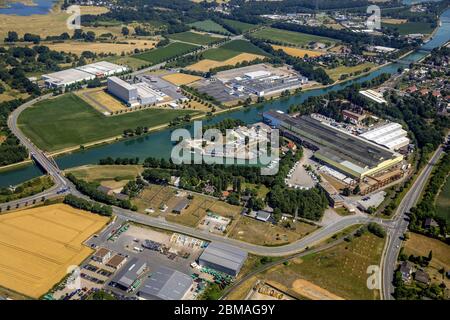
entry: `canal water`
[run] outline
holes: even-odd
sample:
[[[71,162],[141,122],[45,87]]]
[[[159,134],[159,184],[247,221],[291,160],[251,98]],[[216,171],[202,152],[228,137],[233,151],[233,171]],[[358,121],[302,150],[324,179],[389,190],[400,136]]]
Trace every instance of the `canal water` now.
[[[316,89],[304,92],[299,94],[285,99],[269,101],[257,106],[241,109],[240,110],[219,115],[211,119],[202,121],[205,124],[212,124],[220,121],[226,118],[231,118],[240,119],[247,123],[254,123],[261,120],[261,112],[273,109],[277,109],[285,111],[292,105],[299,104],[312,96],[318,96],[331,91],[338,91],[355,82],[360,83],[374,78],[383,73],[388,73],[392,74],[397,72],[399,68],[421,59],[432,49],[445,43],[450,41],[450,8],[441,15],[442,24],[438,29],[433,38],[420,49],[410,54],[397,63],[388,65],[359,78],[339,84],[323,89]],[[167,129],[140,137],[121,141],[111,144],[88,149],[59,157],[56,160],[61,169],[65,169],[88,164],[97,164],[98,160],[107,157],[138,157],[142,160],[148,157],[162,157],[169,158],[173,145],[170,140],[172,129]],[[28,165],[13,170],[0,173],[0,187],[5,186],[14,185],[38,176],[43,173],[34,165]],[[184,127],[192,131],[192,126],[191,124]]]

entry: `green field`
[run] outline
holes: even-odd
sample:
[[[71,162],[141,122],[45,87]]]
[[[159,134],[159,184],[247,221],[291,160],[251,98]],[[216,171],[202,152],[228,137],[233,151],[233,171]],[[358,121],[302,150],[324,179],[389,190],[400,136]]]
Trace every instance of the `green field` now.
[[[201,45],[207,45],[218,41],[222,39],[223,38],[210,36],[209,35],[196,33],[188,31],[187,32],[183,32],[169,35],[168,37],[173,40],[175,40],[194,44]]]
[[[450,222],[450,215],[449,211],[450,205],[450,177],[448,177],[445,183],[436,200],[436,211],[437,215],[445,219],[449,224]]]
[[[167,60],[187,53],[199,47],[198,46],[179,42],[175,42],[177,43],[172,43],[165,47],[159,48],[142,53],[132,56],[135,58],[146,61],[152,64],[157,64]]]
[[[345,66],[340,66],[336,68],[330,69],[325,69],[326,73],[335,81],[338,81],[340,78],[340,76],[345,74],[349,75],[349,77],[353,76],[355,72],[362,72],[367,68],[371,68],[375,67],[375,64],[368,62],[366,63],[365,63],[354,66],[349,67]]]
[[[336,40],[329,38],[323,37],[291,31],[272,28],[265,28],[252,33],[252,36],[264,40],[271,41],[277,43],[283,43],[297,45],[305,45],[309,43],[314,41],[332,44],[336,42]]]
[[[33,107],[22,112],[18,120],[19,127],[37,146],[46,151],[55,151],[96,141],[116,136],[121,135],[125,129],[134,129],[139,126],[151,127],[164,124],[169,122],[178,116],[192,113],[192,111],[176,110],[149,109],[140,111],[132,112],[117,116],[111,116],[107,117],[96,111],[88,104],[78,97],[73,94],[67,94],[60,97],[38,103]]]
[[[257,25],[241,22],[236,20],[226,19],[222,19],[223,23],[243,33],[255,28]]]
[[[217,32],[223,34],[232,34],[225,29],[225,28],[213,21],[208,19],[209,20],[199,21],[189,24],[189,26],[193,27],[199,30],[201,30],[207,32]]]
[[[234,40],[229,42],[218,48],[208,50],[203,53],[204,59],[209,59],[217,61],[224,61],[234,57],[242,53],[249,53],[261,55],[268,56],[268,54],[248,41],[242,40]]]
[[[405,22],[407,23],[397,24],[382,23],[382,27],[388,28],[395,29],[400,33],[398,34],[404,35],[417,33],[428,34],[432,33],[433,29],[433,28],[430,23],[422,22]]]

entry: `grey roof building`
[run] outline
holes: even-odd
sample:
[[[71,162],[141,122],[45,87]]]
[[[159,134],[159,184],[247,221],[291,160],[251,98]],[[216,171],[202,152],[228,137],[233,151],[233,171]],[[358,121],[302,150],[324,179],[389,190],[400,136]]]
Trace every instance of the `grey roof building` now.
[[[187,198],[182,198],[175,206],[172,211],[172,212],[177,214],[181,214],[183,210],[187,208],[190,202]]]
[[[139,297],[150,300],[181,300],[192,287],[193,283],[193,279],[189,276],[181,272],[161,265],[144,283],[141,287],[138,293]]]
[[[237,276],[248,255],[247,252],[233,246],[219,242],[211,242],[204,251],[199,258],[199,264],[202,266],[208,267],[228,274],[233,276]]]
[[[117,286],[126,291],[132,288],[132,286],[138,278],[142,275],[145,270],[147,266],[146,261],[136,258],[132,258],[120,271],[116,276],[113,282],[117,283]]]

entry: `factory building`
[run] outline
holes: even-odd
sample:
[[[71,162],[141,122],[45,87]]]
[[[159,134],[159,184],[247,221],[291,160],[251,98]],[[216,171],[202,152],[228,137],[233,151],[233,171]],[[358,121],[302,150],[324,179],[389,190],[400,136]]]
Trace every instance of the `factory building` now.
[[[148,300],[182,300],[191,289],[193,285],[193,279],[189,276],[181,272],[164,266],[159,266],[144,283],[141,287],[137,295],[142,298]]]
[[[358,179],[373,175],[382,171],[387,170],[398,164],[403,160],[403,156],[397,153],[377,145],[369,141],[350,134],[308,116],[304,116],[296,118],[290,116],[280,111],[268,111],[263,114],[264,121],[269,124],[280,129],[281,134],[299,142],[314,151],[314,157],[322,162],[351,177]]]
[[[107,79],[107,87],[109,93],[126,102],[130,105],[137,102],[138,94],[138,89],[125,81],[117,77],[114,76]]]
[[[144,82],[137,83],[135,84],[131,84],[117,77],[108,77],[107,85],[107,89],[109,93],[115,96],[121,100],[125,102],[131,107],[142,105],[149,105],[155,103],[160,102],[164,100],[165,94],[159,91],[154,89],[148,84]]]
[[[387,102],[384,98],[382,94],[376,91],[370,89],[368,90],[363,90],[359,91],[360,94],[369,99],[379,104],[387,104]]]
[[[146,271],[147,265],[145,261],[137,258],[132,258],[119,272],[116,276],[113,281],[118,288],[125,291],[131,291],[136,288],[137,281],[143,274]]]
[[[199,258],[199,265],[201,266],[210,268],[233,276],[237,276],[240,270],[248,256],[247,252],[244,251],[236,247],[219,242],[211,242],[204,251]]]
[[[363,138],[388,148],[392,150],[398,150],[408,145],[409,145],[410,141],[407,137],[407,131],[405,131],[399,123],[390,123],[373,129],[360,135]]]
[[[115,74],[119,74],[128,70],[128,68],[123,66],[104,61],[98,62],[75,68],[60,71],[48,74],[42,75],[42,79],[44,80],[47,87],[52,88],[59,88],[64,87],[85,81],[92,80],[96,78],[101,78]]]

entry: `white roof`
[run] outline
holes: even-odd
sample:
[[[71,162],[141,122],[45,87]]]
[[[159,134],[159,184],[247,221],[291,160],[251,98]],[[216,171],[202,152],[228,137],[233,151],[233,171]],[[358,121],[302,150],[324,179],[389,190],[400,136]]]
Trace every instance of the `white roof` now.
[[[113,77],[109,77],[108,80],[109,81],[113,82],[128,90],[132,90],[136,88],[135,87],[127,82],[115,76],[111,76]]]
[[[257,71],[256,71],[245,73],[245,76],[251,78],[257,78],[261,77],[270,76],[271,74],[269,71],[259,70]]]
[[[95,75],[79,70],[75,69],[69,69],[61,71],[60,71],[44,75],[42,77],[44,80],[49,81],[56,84],[67,84],[75,82],[78,82],[95,78]]]

